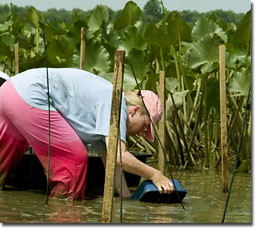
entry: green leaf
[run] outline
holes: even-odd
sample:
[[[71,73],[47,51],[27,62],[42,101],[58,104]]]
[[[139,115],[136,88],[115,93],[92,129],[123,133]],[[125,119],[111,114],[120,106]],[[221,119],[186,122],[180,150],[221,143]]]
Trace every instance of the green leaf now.
[[[28,38],[24,36],[18,36],[17,39],[19,43],[19,47],[21,48],[25,48],[23,49],[29,50],[30,46],[30,43]]]
[[[146,61],[146,57],[143,51],[136,49],[132,49],[129,53],[126,59],[126,61],[128,64],[132,64],[132,66],[138,78],[142,79],[145,76],[149,69],[147,59]]]
[[[155,24],[149,23],[145,32],[144,37],[147,42],[151,44],[153,44],[159,47],[160,48],[170,47],[171,43],[171,40],[169,40],[167,33],[163,32],[162,29],[158,28]]]
[[[33,57],[28,59],[24,59],[21,65],[20,64],[21,70],[20,68],[21,72],[29,69],[34,68],[46,66],[45,56],[41,55],[37,55]]]
[[[227,51],[226,54],[226,66],[234,69],[238,68],[240,69],[245,63],[247,58],[246,55],[245,51],[243,51],[237,48],[232,46],[231,44],[227,43],[226,46]]]
[[[178,82],[177,78],[171,77],[167,77],[165,80],[166,85],[166,89],[168,92],[172,92],[172,93],[176,91],[176,90],[179,85],[179,80]]]
[[[39,13],[34,7],[30,7],[27,12],[27,20],[36,27],[39,27],[40,26],[41,16]]]
[[[143,38],[138,32],[136,27],[130,27],[125,33],[122,39],[122,41],[120,45],[120,49],[124,49],[125,50],[127,55],[128,55],[129,51],[134,48],[141,50],[145,50],[147,46],[147,45]]]
[[[238,48],[245,51],[247,54],[248,55],[250,54],[251,42],[251,10],[247,12],[242,21],[237,25],[237,31],[229,35],[230,39],[230,43],[237,48]]]
[[[140,9],[135,2],[131,1],[129,1],[125,6],[119,17],[118,17],[114,23],[114,29],[119,30],[129,26],[133,26],[139,19],[141,14],[141,10]]]
[[[209,113],[210,109],[213,108],[214,108],[215,112],[215,118],[218,119],[220,114],[220,104],[219,87],[219,83],[218,79],[214,78],[209,78],[207,82],[208,83],[207,86],[207,113]]]
[[[105,74],[103,73],[108,72],[111,63],[109,59],[109,54],[104,47],[100,45],[101,44],[92,40],[87,40],[86,43],[85,65],[85,70],[100,75]]]
[[[0,60],[2,60],[7,57],[10,59],[12,59],[12,53],[9,47],[10,46],[5,45],[4,43],[0,42],[0,51],[1,49],[0,54]]]
[[[175,111],[175,106],[177,109],[177,110],[181,108],[183,104],[183,97],[187,95],[188,91],[186,90],[187,91],[180,92],[176,92],[171,95],[173,95],[174,105],[170,94],[168,94],[166,102],[166,119],[171,120],[173,116],[173,112]]]
[[[201,67],[201,72],[202,74],[206,74],[214,71],[218,69],[219,68],[219,64],[215,62],[209,62],[205,64]]]
[[[89,20],[88,24],[89,28],[93,32],[100,29],[101,26],[103,22],[108,20],[109,15],[108,11],[106,7],[102,5],[98,5],[94,10],[92,15]]]
[[[114,72],[108,72],[110,73],[105,73],[101,75],[99,75],[103,78],[107,80],[113,84],[114,83],[113,80],[114,76]]]
[[[128,71],[125,71],[124,77],[123,86],[124,91],[130,91],[134,90],[137,86],[137,85],[133,76],[129,75],[131,74],[127,72],[130,70],[126,70]],[[138,82],[139,84],[140,82],[139,78],[138,80],[137,78]]]
[[[216,34],[225,42],[227,42],[227,36],[223,29],[217,24],[211,20],[207,19],[209,18],[202,17],[198,19],[198,20],[193,28],[192,32],[192,36],[195,41],[197,41],[206,36],[209,34],[214,35],[212,34]]]
[[[209,63],[218,62],[219,56],[219,48],[220,42],[218,38],[217,40],[217,37],[211,35],[207,35],[195,43],[191,46],[189,52],[188,63],[191,68],[196,68],[201,66],[204,64]]]
[[[146,76],[146,75],[149,70],[148,62],[147,61],[144,52],[140,50],[134,49],[132,49],[126,58],[125,74],[124,79],[123,87],[128,90],[132,90],[133,89],[137,86],[135,80],[133,73],[131,69],[130,64],[131,64],[135,73],[136,78],[137,76],[138,83],[142,81]]]
[[[176,72],[176,66],[174,62],[175,61],[169,61],[166,67],[165,68],[165,72],[168,78],[169,77],[176,77],[177,73]]]
[[[235,72],[233,78],[230,79],[229,86],[228,88],[230,92],[235,93],[234,97],[235,96],[247,96],[248,94],[251,82],[251,73],[249,68],[239,72]]]
[[[14,51],[14,47],[15,37],[11,34],[7,34],[2,36],[1,37],[1,43],[2,43],[9,47],[10,49],[10,50]]]
[[[184,21],[182,16],[176,11],[172,11],[167,18],[166,23],[167,21],[167,28],[169,39],[171,39],[172,43],[180,41],[191,41],[191,29],[188,24]]]
[[[70,44],[67,38],[63,36],[58,36],[57,39],[54,39],[50,41],[47,47],[47,58],[49,62],[49,64],[53,64],[53,65],[61,63],[61,66],[63,66],[67,67],[72,61],[73,51],[73,47],[71,43]]]
[[[120,43],[122,39],[118,33],[112,28],[110,28],[108,34],[104,36],[105,41],[104,39],[103,41],[102,39],[103,43],[109,43],[107,44],[115,48],[116,50],[120,45]]]
[[[2,24],[0,24],[0,32],[2,33],[8,31],[13,24],[13,21],[7,21]]]
[[[155,92],[156,90],[157,92],[157,88],[159,79],[159,74],[153,73],[151,74],[150,74],[144,79],[142,89],[150,90]]]

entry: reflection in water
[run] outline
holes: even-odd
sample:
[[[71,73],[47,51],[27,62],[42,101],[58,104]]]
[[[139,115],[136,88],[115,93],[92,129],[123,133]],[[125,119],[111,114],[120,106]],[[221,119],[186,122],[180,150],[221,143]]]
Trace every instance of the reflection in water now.
[[[173,172],[174,178],[179,180],[188,193],[184,199],[185,211],[180,204],[157,204],[128,200],[123,200],[122,223],[221,223],[225,205],[227,194],[222,192],[221,177],[221,173],[212,171],[193,172],[189,171]],[[76,201],[72,203],[68,200],[60,199],[50,200],[48,206],[45,205],[45,196],[43,192],[35,191],[5,190],[7,191],[0,191],[0,222],[3,223],[101,223],[102,201],[102,196],[93,197],[89,197],[84,202]],[[237,173],[232,189],[228,208],[224,223],[251,223],[251,175],[246,173]],[[120,211],[119,209],[120,201],[119,197],[114,197],[113,220],[114,223],[120,223]]]
[[[65,199],[59,200],[61,199],[51,200],[50,206],[48,206],[48,222],[51,223],[80,223],[85,222],[84,219],[84,215],[86,212],[86,207],[83,206],[85,205],[78,206],[74,205],[68,200],[63,200]]]

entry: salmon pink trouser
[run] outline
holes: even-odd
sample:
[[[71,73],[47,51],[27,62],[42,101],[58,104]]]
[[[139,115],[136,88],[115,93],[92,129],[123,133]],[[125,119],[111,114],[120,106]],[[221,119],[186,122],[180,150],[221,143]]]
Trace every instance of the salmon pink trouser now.
[[[16,168],[29,145],[31,145],[34,151],[44,168],[46,176],[47,175],[48,159],[48,111],[35,108],[27,104],[20,96],[15,89],[10,79],[9,80],[0,87],[0,188],[3,184],[5,179],[10,170]],[[50,143],[50,179],[51,197],[56,196],[63,196],[68,197],[74,200],[76,199],[83,200],[85,196],[88,157],[86,148],[74,130],[62,116],[56,111],[50,111],[51,132]]]

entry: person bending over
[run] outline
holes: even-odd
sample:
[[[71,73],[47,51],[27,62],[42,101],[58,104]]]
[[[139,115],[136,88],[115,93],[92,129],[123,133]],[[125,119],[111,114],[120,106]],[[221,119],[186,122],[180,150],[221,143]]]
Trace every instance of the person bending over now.
[[[74,200],[83,200],[85,196],[88,157],[85,145],[89,143],[104,143],[106,150],[102,150],[102,158],[105,163],[107,152],[109,131],[110,125],[111,105],[113,85],[108,81],[91,73],[82,70],[69,68],[48,68],[49,83],[50,113],[50,146],[51,150],[50,159],[49,180],[51,192],[50,197],[64,196]],[[28,70],[11,77],[0,87],[0,188],[4,183],[9,170],[16,168],[30,144],[42,164],[47,176],[48,150],[48,104],[46,68]],[[151,91],[142,89],[140,97],[136,92],[128,92],[122,96],[120,124],[120,135],[123,170],[144,177],[152,181],[161,193],[171,193],[174,189],[169,179],[158,170],[138,160],[126,150],[126,140],[128,136],[143,135],[150,141],[154,141],[154,131],[142,101],[142,95],[151,119],[154,124],[158,122],[162,114],[160,99]],[[120,148],[118,148],[116,181],[114,186],[119,193],[119,179],[120,162],[119,155]],[[124,179],[122,191],[123,197],[129,197],[130,193]]]

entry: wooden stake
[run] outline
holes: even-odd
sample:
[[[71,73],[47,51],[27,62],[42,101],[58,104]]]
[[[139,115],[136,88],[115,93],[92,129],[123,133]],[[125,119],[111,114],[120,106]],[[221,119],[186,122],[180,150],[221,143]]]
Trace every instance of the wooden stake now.
[[[115,55],[114,81],[113,88],[112,99],[111,116],[110,123],[109,142],[107,155],[106,168],[105,176],[104,193],[103,199],[102,218],[102,223],[111,223],[112,219],[113,198],[114,194],[114,184],[115,172],[117,152],[118,147],[118,143],[119,123],[122,95],[123,76],[124,72],[124,63],[125,51],[121,50],[118,50]]]
[[[15,52],[14,55],[15,53],[14,59],[15,71],[15,75],[19,73],[19,43],[16,43],[14,47],[15,51]]]
[[[165,71],[160,71],[159,96],[162,107],[162,111],[163,111],[161,119],[159,123],[159,138],[162,143],[162,144],[165,149]],[[164,152],[160,145],[158,149],[158,167],[160,171],[164,174],[165,174],[165,161]]]
[[[228,177],[227,150],[227,127],[226,106],[226,89],[225,68],[225,46],[220,44],[219,49],[219,55],[220,75],[219,85],[220,87],[220,110],[221,130],[221,142],[222,162],[222,176],[223,192],[228,192]]]
[[[80,51],[80,69],[84,70],[85,68],[85,35],[86,29],[87,28],[83,27],[81,29],[81,36]]]

